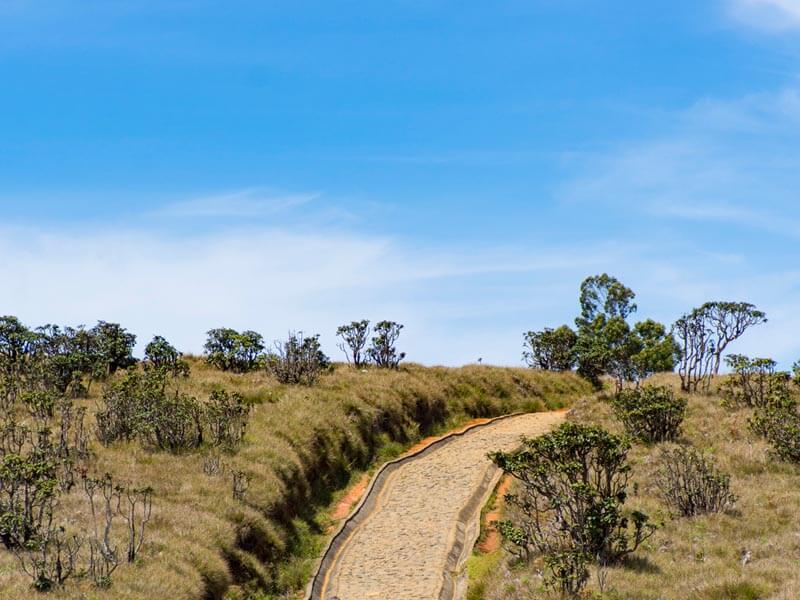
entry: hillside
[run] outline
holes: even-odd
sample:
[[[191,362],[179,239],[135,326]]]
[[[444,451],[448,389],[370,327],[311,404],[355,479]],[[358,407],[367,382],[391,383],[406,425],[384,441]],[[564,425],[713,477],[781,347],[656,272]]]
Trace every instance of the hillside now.
[[[690,446],[713,457],[720,469],[731,476],[730,486],[737,499],[733,509],[714,514],[686,518],[673,515],[660,496],[656,483],[662,449],[675,446],[670,443],[634,444],[628,458],[632,466],[631,495],[626,504],[650,515],[661,527],[628,561],[605,571],[604,595],[600,595],[597,568],[592,567],[586,597],[611,600],[726,600],[753,600],[761,598],[792,600],[800,597],[800,472],[793,464],[779,461],[771,455],[767,444],[748,429],[751,409],[723,407],[720,395],[716,392],[709,395],[689,394],[686,416],[678,444],[685,447]],[[548,598],[537,561],[527,567],[514,564],[502,550],[487,556],[477,553],[473,556],[470,600],[515,600],[533,597]],[[599,425],[615,433],[622,433],[623,429],[606,399],[591,398],[578,402],[567,419],[577,423]],[[677,376],[658,375],[655,381],[679,388]]]
[[[354,476],[399,452],[422,437],[455,426],[471,418],[567,406],[591,390],[578,376],[519,369],[472,366],[455,369],[406,365],[397,371],[372,369],[360,371],[338,364],[313,387],[280,385],[262,370],[238,375],[211,368],[200,359],[190,358],[190,376],[179,384],[182,391],[202,399],[218,388],[240,392],[253,407],[244,443],[235,452],[219,454],[210,447],[180,453],[146,450],[134,441],[100,445],[91,433],[91,475],[113,474],[114,480],[153,487],[153,516],[147,526],[144,547],[133,565],[121,564],[113,574],[110,589],[98,589],[85,579],[71,579],[63,590],[52,592],[51,597],[73,598],[84,592],[87,598],[171,598],[180,599],[264,597],[282,596],[305,585],[316,555],[325,537],[325,510]],[[0,550],[0,596],[22,598],[31,593],[30,579],[20,572],[13,554]],[[91,516],[82,486],[78,485],[62,497],[58,513],[67,518],[68,530],[86,530]],[[102,385],[93,384],[89,398],[76,401],[87,408],[87,427],[95,431],[94,415],[102,394]],[[249,483],[236,500],[232,494],[233,472],[243,472]]]

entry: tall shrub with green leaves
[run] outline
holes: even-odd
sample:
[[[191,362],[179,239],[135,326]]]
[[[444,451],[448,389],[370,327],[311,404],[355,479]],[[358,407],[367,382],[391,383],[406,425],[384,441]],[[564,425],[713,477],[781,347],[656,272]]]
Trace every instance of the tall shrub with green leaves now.
[[[497,452],[489,455],[495,464],[521,482],[521,493],[507,495],[506,499],[519,515],[517,522],[507,522],[504,529],[515,534],[515,543],[526,547],[534,553],[549,555],[567,550],[578,553],[589,561],[598,559],[605,564],[613,563],[634,551],[655,530],[646,514],[636,511],[627,513],[622,509],[628,495],[627,491],[631,468],[627,461],[630,443],[623,437],[612,434],[601,428],[567,422],[549,433],[535,438],[523,438],[521,448],[513,452]]]
[[[181,376],[186,377],[189,375],[189,365],[186,361],[182,359],[182,354],[164,338],[161,336],[155,336],[152,341],[147,344],[145,351],[145,367],[150,368],[161,369],[175,377]]]
[[[610,401],[616,416],[623,424],[628,434],[634,438],[649,443],[668,441],[676,439],[680,432],[680,428],[684,418],[687,402],[685,398],[675,395],[671,388],[664,386],[657,386],[653,385],[634,389],[627,389],[619,391]]]
[[[780,372],[776,370],[777,364],[774,360],[766,358],[751,358],[738,354],[726,356],[725,361],[732,372],[719,389],[727,406],[742,406],[751,407],[764,406],[770,402],[771,398],[789,394],[790,374],[786,372]]]
[[[222,370],[243,373],[251,371],[259,367],[263,361],[265,348],[262,335],[250,330],[241,332],[228,328],[217,328],[207,332],[207,340],[205,344],[206,362]]]

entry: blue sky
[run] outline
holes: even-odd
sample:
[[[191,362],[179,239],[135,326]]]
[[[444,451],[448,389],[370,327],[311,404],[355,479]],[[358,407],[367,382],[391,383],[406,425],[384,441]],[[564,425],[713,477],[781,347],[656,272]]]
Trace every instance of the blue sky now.
[[[745,0],[616,2],[586,0],[321,2],[0,0],[0,276],[4,282],[0,310],[32,323],[119,320],[142,338],[163,334],[186,350],[200,351],[205,329],[223,325],[258,329],[270,340],[296,329],[322,333],[327,350],[336,357],[335,326],[355,318],[392,318],[406,324],[402,349],[424,363],[520,362],[522,331],[572,321],[577,310],[577,287],[585,276],[607,270],[638,291],[640,314],[669,322],[707,299],[750,300],[766,310],[771,320],[733,349],[778,358],[785,367],[800,356],[800,201],[800,0]]]

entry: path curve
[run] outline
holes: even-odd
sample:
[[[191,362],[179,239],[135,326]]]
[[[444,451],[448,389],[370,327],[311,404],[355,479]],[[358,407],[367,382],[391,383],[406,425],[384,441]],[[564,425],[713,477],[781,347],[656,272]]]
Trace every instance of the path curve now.
[[[388,463],[374,477],[362,501],[335,536],[324,555],[306,596],[309,600],[460,600],[466,593],[465,563],[478,536],[480,511],[502,474],[486,457],[488,451],[511,450],[518,446],[521,435],[532,436],[544,433],[563,420],[566,414],[560,411],[505,416],[445,437],[417,452]]]

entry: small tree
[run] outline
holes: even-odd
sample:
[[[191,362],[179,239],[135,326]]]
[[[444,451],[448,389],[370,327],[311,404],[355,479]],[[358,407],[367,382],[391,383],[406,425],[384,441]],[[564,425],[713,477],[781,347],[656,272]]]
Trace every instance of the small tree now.
[[[578,338],[575,345],[578,369],[578,373],[590,381],[597,387],[601,387],[600,376],[606,373],[612,374],[621,388],[621,382],[632,377],[633,371],[629,358],[640,349],[632,338],[630,328],[625,319],[638,309],[633,300],[636,294],[615,278],[605,274],[587,278],[581,285],[580,301],[581,313],[576,322]]]
[[[766,322],[766,315],[751,304],[738,302],[709,302],[681,317],[673,326],[673,333],[677,340],[680,350],[680,360],[678,366],[678,371],[681,378],[682,390],[687,392],[708,391],[713,376],[718,375],[722,354],[729,344],[740,337],[751,326]]]
[[[635,324],[633,332],[638,350],[631,358],[633,373],[633,380],[637,383],[656,373],[674,371],[677,359],[680,355],[680,349],[672,335],[668,333],[664,325],[650,319]]]
[[[576,364],[575,346],[577,341],[577,334],[565,324],[556,329],[546,328],[541,332],[530,331],[525,334],[523,358],[526,364],[530,367],[553,371],[570,371]]]
[[[305,337],[302,332],[290,332],[289,337],[286,341],[275,343],[275,351],[267,357],[267,370],[280,382],[286,384],[296,384],[313,385],[318,379],[322,372],[330,368],[330,362],[327,356],[322,352],[319,340],[319,335]]]
[[[348,325],[342,325],[337,330],[337,336],[343,340],[337,345],[345,355],[348,362],[352,364],[355,368],[361,368],[366,364],[367,360],[364,350],[366,346],[370,331],[369,320],[362,320],[360,321],[353,321]]]
[[[227,328],[217,328],[207,332],[208,337],[205,345],[206,359],[208,363],[222,370],[242,373],[250,371],[258,367],[263,359],[263,352],[265,348],[262,336],[254,331],[247,331],[240,333],[233,329]]]
[[[97,350],[98,367],[98,374],[102,377],[114,374],[118,369],[125,369],[135,364],[137,360],[131,355],[136,342],[136,336],[128,332],[119,324],[100,321],[89,333],[94,337],[94,343]]]
[[[4,408],[10,407],[16,400],[22,384],[32,365],[37,336],[15,317],[11,316],[0,317],[0,402]]]
[[[371,360],[380,368],[388,368],[397,369],[400,362],[406,357],[404,352],[398,353],[396,349],[396,343],[404,326],[396,322],[383,320],[377,323],[374,329],[375,336],[372,337],[371,346],[368,352]]]
[[[672,390],[665,386],[645,386],[637,389],[620,391],[611,401],[612,406],[616,415],[622,422],[628,434],[635,438],[648,443],[653,443],[673,440],[678,436],[684,417],[687,402],[685,398],[676,397]]]

